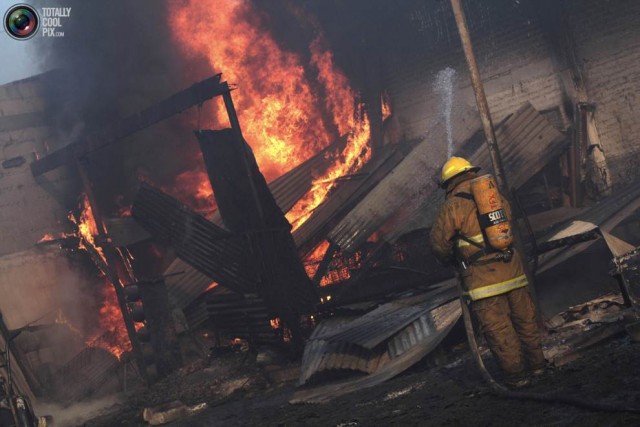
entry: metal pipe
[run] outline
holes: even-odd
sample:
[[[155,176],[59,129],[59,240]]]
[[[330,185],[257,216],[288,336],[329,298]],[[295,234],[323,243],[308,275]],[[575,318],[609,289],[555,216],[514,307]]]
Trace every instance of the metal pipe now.
[[[497,182],[503,194],[509,195],[509,188],[502,163],[490,113],[479,70],[475,57],[463,8],[460,0],[451,0],[455,18],[470,73],[471,83],[473,88],[485,135],[488,149],[495,172]]]
[[[487,145],[497,182],[503,196],[512,206],[508,183],[504,170],[495,134],[488,104],[474,52],[464,11],[462,4],[462,0],[451,0],[452,7],[461,42],[469,69],[471,82],[474,92],[478,109],[480,114]],[[523,268],[527,278],[530,288],[531,294],[536,306],[538,314],[540,313],[537,295],[534,285],[533,278],[530,267],[524,256],[523,240],[517,226],[513,227],[514,237],[514,245],[516,249],[523,257]]]

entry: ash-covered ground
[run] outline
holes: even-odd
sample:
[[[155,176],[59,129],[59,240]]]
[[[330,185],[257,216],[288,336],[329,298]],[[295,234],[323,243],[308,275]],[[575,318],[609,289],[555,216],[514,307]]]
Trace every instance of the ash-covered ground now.
[[[472,359],[465,343],[452,343],[447,350],[430,357],[403,374],[383,384],[338,398],[326,404],[292,405],[287,402],[295,389],[295,382],[272,383],[267,368],[258,365],[252,353],[240,351],[213,358],[209,367],[205,363],[195,364],[158,384],[149,391],[132,393],[120,403],[104,410],[103,415],[76,425],[97,427],[144,426],[141,413],[145,407],[176,399],[188,404],[208,403],[208,408],[198,414],[166,425],[173,427],[182,426],[381,426],[398,425],[503,426],[507,425],[582,426],[640,426],[640,415],[596,412],[560,404],[551,404],[500,398],[490,393]],[[525,390],[539,392],[558,392],[595,401],[620,402],[629,406],[640,407],[640,380],[636,370],[640,363],[640,344],[632,342],[624,333],[586,351],[577,359],[548,373]],[[485,352],[488,368],[499,377],[490,355]],[[295,368],[295,364],[288,364],[284,370]]]

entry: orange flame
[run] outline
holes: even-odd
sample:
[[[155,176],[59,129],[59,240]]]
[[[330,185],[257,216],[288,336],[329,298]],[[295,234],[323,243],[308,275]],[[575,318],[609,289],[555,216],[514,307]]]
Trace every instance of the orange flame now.
[[[304,263],[305,269],[307,274],[309,278],[313,278],[317,271],[320,263],[329,247],[329,242],[326,240],[324,240],[305,258]]]
[[[383,121],[384,121],[390,117],[392,113],[390,102],[390,100],[387,92],[386,91],[382,93],[381,99],[381,103],[382,117]]]
[[[38,239],[38,243],[42,243],[54,240],[55,238],[52,234],[46,233],[39,241]]]
[[[87,195],[82,193],[80,197],[80,204],[81,210],[77,219],[73,212],[69,212],[68,219],[77,226],[79,236],[81,239],[80,249],[83,249],[83,245],[87,245],[89,246],[102,257],[103,260],[106,264],[106,259],[102,250],[103,249],[96,244],[95,238],[98,234],[98,226],[95,220]]]
[[[87,345],[93,347],[99,347],[111,352],[118,358],[126,351],[132,350],[115,290],[103,275],[104,283],[101,290],[102,294],[102,300],[99,312],[99,330],[86,340]],[[90,205],[87,195],[83,193],[80,199],[81,210],[77,218],[71,211],[68,216],[69,220],[77,226],[80,243],[79,249],[91,249],[90,253],[97,253],[106,265],[106,259],[101,247],[97,246],[95,239],[99,233],[97,224]]]
[[[272,329],[278,329],[282,327],[282,326],[281,322],[279,318],[272,318],[274,319],[270,319],[270,325]]]
[[[311,191],[299,201],[294,206],[287,214],[287,218],[293,225],[294,230],[298,228],[312,215],[314,210],[325,200],[330,191],[334,189],[337,183],[336,179],[357,171],[370,159],[371,151],[368,145],[370,137],[370,125],[366,114],[362,121],[358,122],[358,128],[349,136],[347,145],[336,162],[321,178],[314,180]]]
[[[182,172],[176,177],[172,186],[163,188],[164,191],[175,196],[184,203],[190,205],[197,212],[207,217],[216,210],[216,205],[208,175],[203,169],[194,169]],[[203,162],[201,152],[194,160],[200,164]],[[189,196],[184,195],[185,192],[189,193]]]
[[[67,318],[64,314],[61,308],[59,308],[57,312],[57,315],[54,321],[57,325],[58,324],[64,325],[68,327],[70,331],[79,336],[83,336],[79,329],[74,326]]]
[[[338,137],[334,129],[341,135],[348,135],[348,145],[335,160],[335,165],[316,179],[311,191],[287,217],[299,227],[333,188],[335,179],[359,169],[368,159],[369,122],[360,105],[356,109],[356,95],[349,85],[346,76],[337,69],[321,35],[310,44],[311,62],[305,65],[300,55],[282,50],[270,34],[264,30],[263,17],[254,11],[248,0],[186,0],[182,2],[170,3],[168,15],[175,39],[189,58],[206,58],[212,70],[222,70],[229,81],[238,84],[238,91],[234,92],[234,100],[245,137],[251,144],[260,168],[268,181],[281,175],[316,153]],[[213,125],[227,125],[226,111],[219,107]],[[333,123],[324,123],[322,111],[332,119]],[[318,73],[312,79],[308,74],[309,70]]]
[[[100,314],[99,321],[100,328],[94,335],[88,338],[86,342],[88,346],[102,348],[110,352],[119,359],[124,352],[131,350],[131,345],[118,302],[115,290],[112,285],[105,280],[102,290],[103,299],[99,310]]]

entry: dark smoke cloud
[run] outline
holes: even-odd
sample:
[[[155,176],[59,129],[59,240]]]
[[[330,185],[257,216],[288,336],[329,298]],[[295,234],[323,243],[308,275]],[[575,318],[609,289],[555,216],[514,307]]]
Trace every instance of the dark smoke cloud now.
[[[119,119],[141,110],[193,83],[187,68],[182,62],[171,37],[165,2],[149,0],[129,1],[125,0],[103,1],[63,0],[58,5],[72,8],[72,17],[64,21],[64,38],[40,39],[41,58],[46,67],[60,69],[59,78],[48,87],[48,100],[52,108],[52,120],[56,129],[63,137],[59,144],[64,145],[74,132],[101,128]],[[126,138],[119,143],[92,156],[90,169],[98,197],[105,210],[112,211],[118,195],[125,195],[124,200],[130,202],[138,173],[148,175],[160,185],[168,184],[178,173],[186,168],[197,152],[195,140],[183,118],[177,117]],[[195,111],[187,112],[189,118],[195,117]]]

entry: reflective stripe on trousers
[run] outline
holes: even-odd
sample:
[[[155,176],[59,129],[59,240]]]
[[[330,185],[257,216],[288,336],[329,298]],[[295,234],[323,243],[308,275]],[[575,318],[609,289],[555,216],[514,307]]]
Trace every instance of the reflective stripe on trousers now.
[[[528,282],[525,274],[509,280],[493,284],[487,285],[465,292],[464,295],[468,297],[473,301],[503,294],[516,289],[526,286]]]

